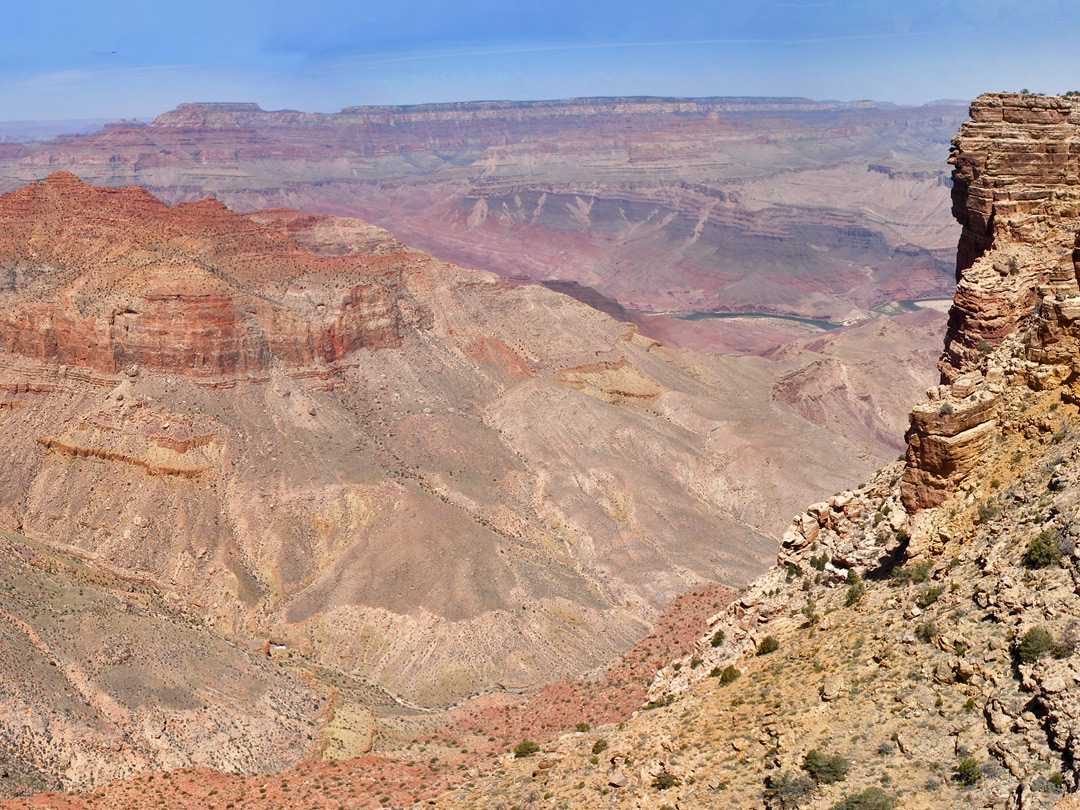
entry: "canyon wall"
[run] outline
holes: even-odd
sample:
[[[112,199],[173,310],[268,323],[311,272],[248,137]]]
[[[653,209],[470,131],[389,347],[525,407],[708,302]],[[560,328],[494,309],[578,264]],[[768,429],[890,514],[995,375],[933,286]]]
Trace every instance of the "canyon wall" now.
[[[104,186],[142,185],[169,202],[193,201],[211,194],[239,211],[281,206],[334,215],[362,216],[441,259],[514,277],[583,285],[631,310],[654,313],[697,311],[769,311],[844,322],[863,317],[884,301],[949,295],[956,227],[948,215],[948,177],[940,164],[963,113],[959,107],[824,103],[800,99],[675,99],[619,98],[538,102],[495,102],[347,109],[332,115],[262,110],[255,104],[185,104],[148,124],[118,123],[89,136],[63,137],[44,143],[0,144],[0,190],[13,189],[62,169]]]
[[[985,94],[971,104],[971,120],[963,125],[953,144],[953,212],[963,228],[957,252],[957,286],[940,366],[944,384],[928,390],[928,400],[912,410],[907,467],[904,473],[904,501],[910,510],[942,503],[976,465],[996,431],[1015,429],[1015,419],[998,412],[1003,387],[1021,382],[1037,390],[1072,386],[1076,378],[1076,350],[1080,312],[1078,233],[1080,229],[1080,103],[1070,98],[1017,94]],[[1017,341],[1015,351],[995,360],[994,351],[1009,340]]]

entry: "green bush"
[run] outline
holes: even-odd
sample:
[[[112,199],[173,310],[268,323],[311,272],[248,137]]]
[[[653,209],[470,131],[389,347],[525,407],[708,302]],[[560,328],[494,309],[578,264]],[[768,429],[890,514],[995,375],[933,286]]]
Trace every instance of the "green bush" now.
[[[930,643],[935,639],[939,632],[934,621],[928,621],[919,624],[914,629],[914,633],[917,638],[925,642]]]
[[[1020,661],[1026,663],[1033,662],[1054,649],[1055,643],[1051,634],[1042,627],[1034,627],[1027,631],[1016,645],[1016,654]]]
[[[816,748],[805,754],[803,767],[814,781],[823,784],[832,784],[845,779],[850,765],[846,759],[838,754],[826,755]]]
[[[1031,568],[1044,568],[1059,563],[1063,555],[1061,543],[1055,531],[1051,530],[1045,530],[1031,540],[1024,556],[1024,563]]]
[[[724,630],[720,629],[713,636],[711,640],[711,646],[715,648],[720,647],[723,643],[725,639],[725,634]]]
[[[679,785],[679,780],[671,774],[665,771],[664,771],[655,776],[652,782],[652,786],[659,790],[663,790]]]
[[[540,751],[540,747],[536,742],[526,739],[517,744],[514,749],[514,754],[515,758],[522,758],[530,756]]]
[[[771,635],[767,635],[758,645],[756,653],[758,656],[770,654],[778,650],[780,645],[777,639]]]
[[[610,746],[605,738],[600,738],[593,743],[592,750],[592,755],[598,755],[604,752]]]
[[[936,602],[940,597],[942,591],[941,587],[935,586],[925,588],[916,599],[917,605],[921,608],[927,608]]]
[[[956,781],[966,785],[974,785],[981,779],[982,773],[976,760],[970,757],[965,757],[958,762],[955,774]]]
[[[576,724],[576,731],[584,733],[590,731],[590,724],[583,721]]]
[[[769,776],[766,782],[765,801],[770,810],[792,810],[810,798],[815,787],[813,782],[805,776],[791,774],[786,771]]]
[[[891,577],[893,584],[901,586],[907,585],[911,583],[920,584],[926,582],[931,575],[934,564],[932,560],[925,560],[912,567],[898,567],[892,570]]]
[[[641,708],[641,710],[649,710],[669,706],[675,701],[676,697],[673,693],[669,693],[645,704]]]
[[[1000,508],[996,504],[989,502],[981,502],[978,506],[978,522],[983,523],[998,516],[1000,512]]]
[[[896,799],[891,796],[881,789],[876,787],[871,787],[859,793],[850,794],[832,806],[830,810],[892,810],[896,805]]]
[[[734,682],[736,680],[741,676],[741,672],[733,666],[729,665],[722,670],[719,675],[721,685],[727,685]]]
[[[849,607],[854,605],[860,601],[865,593],[865,584],[860,580],[850,585],[846,592],[845,605]]]

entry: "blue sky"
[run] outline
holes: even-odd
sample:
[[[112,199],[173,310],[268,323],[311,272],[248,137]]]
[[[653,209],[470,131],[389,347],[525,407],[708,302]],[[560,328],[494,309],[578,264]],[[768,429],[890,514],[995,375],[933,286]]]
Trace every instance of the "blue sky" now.
[[[456,3],[316,0],[247,2],[192,0],[184,3],[48,0],[9,2],[0,36],[0,120],[150,117],[186,101],[256,101],[267,109],[337,110],[344,106],[500,98],[535,99],[598,95],[787,95],[849,100],[865,98],[914,104],[941,98],[970,98],[985,90],[1020,89],[1054,93],[1080,88],[1080,4],[1073,0],[804,0],[692,2],[688,0],[563,0],[520,2],[460,0]]]

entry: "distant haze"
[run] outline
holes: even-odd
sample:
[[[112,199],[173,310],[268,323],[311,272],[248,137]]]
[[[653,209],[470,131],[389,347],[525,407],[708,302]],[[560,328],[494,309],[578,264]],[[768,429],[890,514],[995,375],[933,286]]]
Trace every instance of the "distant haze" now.
[[[186,101],[256,100],[266,109],[288,108],[329,112],[351,105],[420,103],[472,99],[536,99],[620,95],[699,96],[729,95],[794,96],[847,100],[870,99],[915,105],[942,98],[972,98],[982,91],[1007,89],[1059,93],[1080,86],[1080,66],[1074,58],[1074,34],[1080,27],[1080,5],[1050,0],[979,2],[972,0],[917,0],[903,4],[866,0],[779,0],[775,2],[653,2],[600,0],[592,3],[467,0],[453,6],[413,0],[389,4],[359,4],[333,0],[212,3],[196,0],[177,7],[117,0],[92,5],[62,0],[47,5],[24,4],[10,11],[0,36],[0,108],[5,118],[33,120],[150,117]]]

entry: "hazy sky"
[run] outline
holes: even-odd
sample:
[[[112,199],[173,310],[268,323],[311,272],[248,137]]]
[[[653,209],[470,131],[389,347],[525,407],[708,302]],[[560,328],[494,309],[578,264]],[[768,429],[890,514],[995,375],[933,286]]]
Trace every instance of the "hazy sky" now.
[[[150,117],[186,101],[256,101],[266,108],[332,112],[349,105],[506,98],[537,99],[597,95],[786,95],[849,100],[866,98],[912,104],[943,98],[970,98],[986,90],[1021,89],[1057,93],[1080,88],[1080,3],[1075,0],[751,0],[707,2],[688,0],[567,0],[420,2],[413,0],[264,0],[260,2],[128,0],[8,0],[0,33],[0,120]]]

